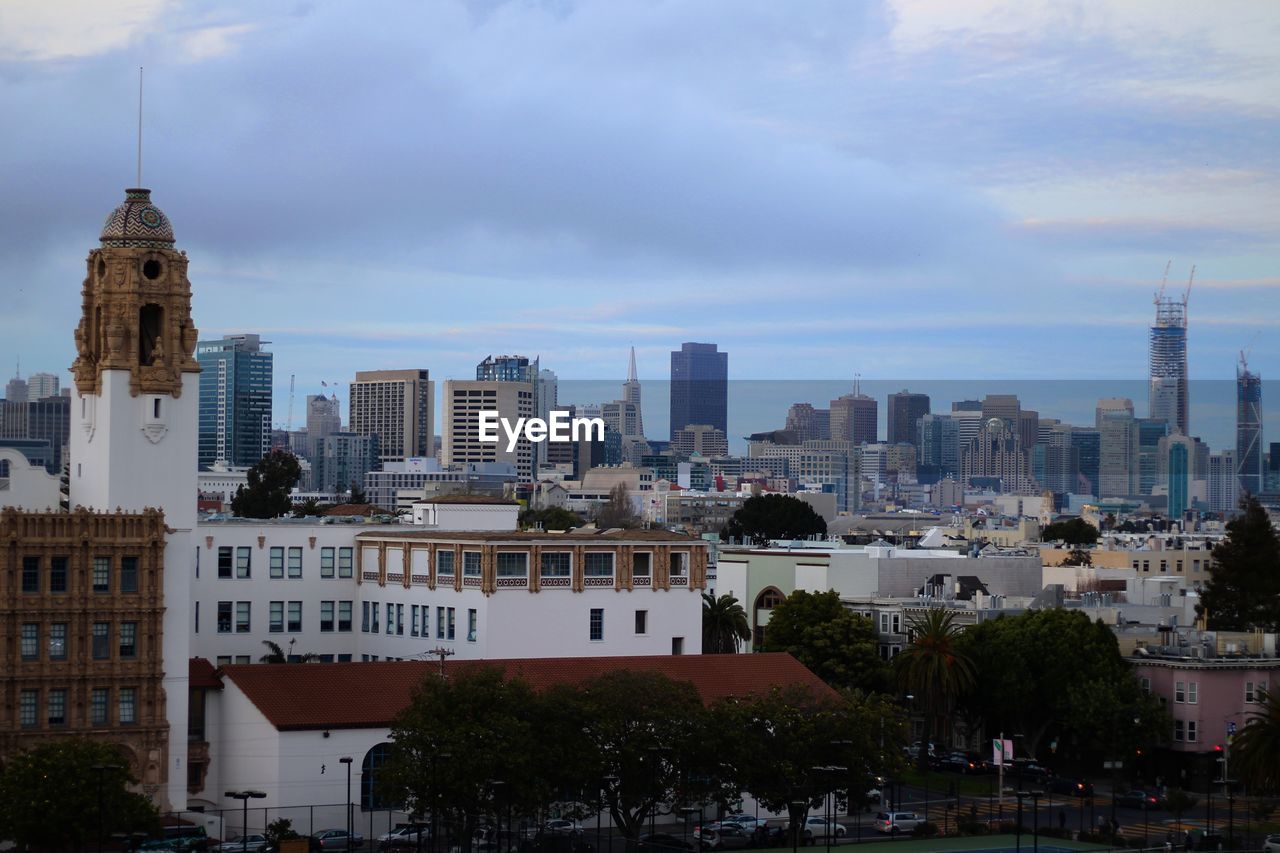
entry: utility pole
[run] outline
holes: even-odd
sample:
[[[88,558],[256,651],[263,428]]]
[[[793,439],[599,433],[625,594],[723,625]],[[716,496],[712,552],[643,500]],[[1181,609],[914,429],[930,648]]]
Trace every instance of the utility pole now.
[[[439,674],[441,678],[445,678],[444,663],[447,657],[452,656],[456,654],[455,650],[440,646],[428,651],[427,654],[438,656],[439,660]]]

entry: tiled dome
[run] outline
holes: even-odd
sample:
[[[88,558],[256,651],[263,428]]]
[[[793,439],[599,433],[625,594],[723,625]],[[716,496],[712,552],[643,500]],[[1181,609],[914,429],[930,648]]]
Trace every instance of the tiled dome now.
[[[133,188],[126,190],[126,200],[107,217],[100,239],[103,245],[112,247],[172,248],[174,243],[174,233],[170,222],[163,212],[150,203],[150,189]]]

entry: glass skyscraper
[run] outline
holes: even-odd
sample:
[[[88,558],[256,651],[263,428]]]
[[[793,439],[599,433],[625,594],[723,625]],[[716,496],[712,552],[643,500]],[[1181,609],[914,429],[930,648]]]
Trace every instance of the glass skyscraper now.
[[[1263,447],[1261,393],[1261,379],[1259,375],[1250,371],[1242,356],[1237,378],[1236,458],[1241,492],[1256,496],[1264,490],[1263,471]]]
[[[273,365],[273,353],[262,350],[260,337],[255,334],[227,335],[222,340],[198,342],[196,356],[202,371],[200,375],[198,459],[200,468],[206,469],[220,461],[231,467],[251,466],[260,461],[270,448]]]
[[[1189,435],[1189,414],[1186,299],[1176,300],[1162,295],[1157,295],[1155,324],[1150,328],[1149,343],[1149,419],[1167,421],[1171,433]]]
[[[727,352],[719,352],[715,343],[682,343],[680,350],[671,352],[670,393],[670,434],[674,440],[675,433],[692,425],[709,425],[727,433]]]

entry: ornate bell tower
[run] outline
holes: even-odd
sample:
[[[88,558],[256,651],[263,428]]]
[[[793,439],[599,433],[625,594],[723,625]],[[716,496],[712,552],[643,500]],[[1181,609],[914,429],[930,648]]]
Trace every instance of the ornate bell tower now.
[[[163,697],[169,728],[166,775],[168,808],[186,807],[188,671],[191,603],[190,582],[195,556],[199,367],[194,355],[198,333],[191,320],[187,254],[175,249],[171,222],[151,201],[148,189],[127,189],[124,201],[107,217],[98,247],[89,252],[82,292],[82,315],[75,333],[77,357],[71,369],[76,387],[71,419],[70,504],[97,511],[137,513],[149,507],[162,510],[165,528],[162,576],[164,608],[162,620]]]

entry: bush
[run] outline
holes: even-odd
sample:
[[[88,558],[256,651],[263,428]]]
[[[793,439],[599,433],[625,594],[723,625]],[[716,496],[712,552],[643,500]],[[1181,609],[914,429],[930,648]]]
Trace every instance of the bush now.
[[[984,823],[977,821],[967,821],[957,824],[957,834],[962,835],[983,835],[987,834],[988,828]]]
[[[918,825],[912,832],[912,836],[926,838],[936,836],[939,831],[937,824],[929,821],[927,821]]]

